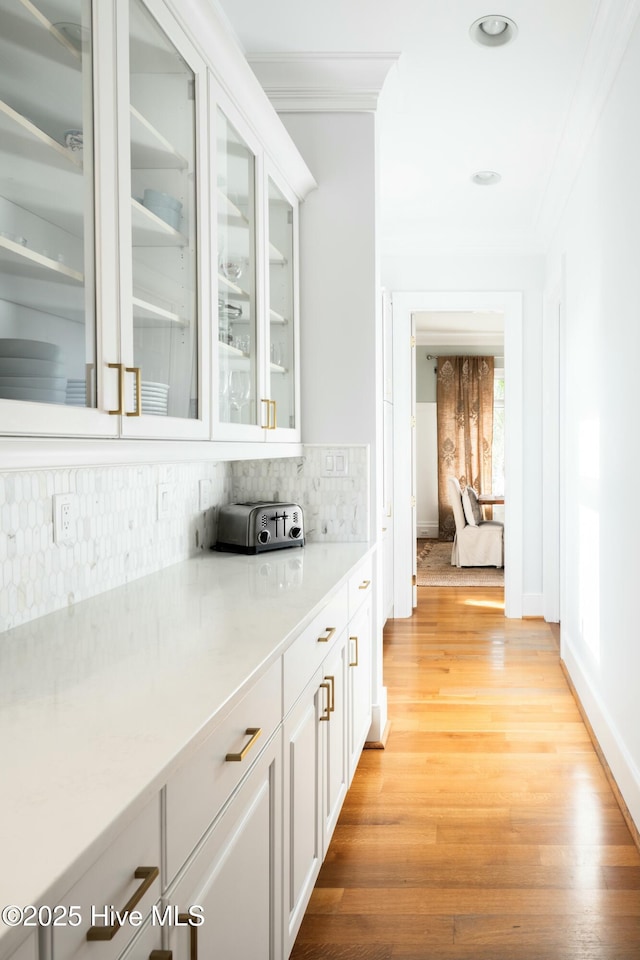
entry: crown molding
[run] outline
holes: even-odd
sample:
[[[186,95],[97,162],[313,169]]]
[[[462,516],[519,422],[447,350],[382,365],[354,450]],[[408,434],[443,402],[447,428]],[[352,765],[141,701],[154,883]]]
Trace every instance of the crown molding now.
[[[553,166],[536,217],[536,231],[548,248],[558,227],[574,183],[625,53],[630,37],[640,13],[640,0],[600,0],[592,24],[586,51]]]
[[[330,53],[326,52],[248,54],[247,59],[277,113],[290,112],[374,112],[377,108],[379,96],[389,70],[396,64],[400,54],[391,52],[367,53]]]

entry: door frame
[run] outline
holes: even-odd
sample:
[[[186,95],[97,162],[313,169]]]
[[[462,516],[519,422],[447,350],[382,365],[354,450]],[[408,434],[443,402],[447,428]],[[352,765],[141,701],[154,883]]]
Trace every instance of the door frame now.
[[[414,591],[412,581],[416,539],[415,512],[412,506],[415,490],[412,449],[415,406],[411,385],[414,381],[415,350],[412,345],[412,317],[415,312],[486,310],[503,312],[505,321],[504,338],[505,372],[505,564],[505,617],[521,619],[523,610],[523,413],[523,317],[522,294],[518,292],[453,292],[391,292],[393,332],[394,478],[394,617],[399,618],[412,616]]]

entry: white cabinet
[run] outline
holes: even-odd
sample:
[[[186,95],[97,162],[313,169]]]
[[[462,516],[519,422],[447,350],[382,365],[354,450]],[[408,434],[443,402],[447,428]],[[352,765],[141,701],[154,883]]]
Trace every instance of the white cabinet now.
[[[168,940],[174,960],[196,960],[196,956],[230,958],[237,960],[280,960],[282,954],[280,884],[282,859],[281,817],[281,739],[278,733],[270,742],[219,819],[208,834],[184,876],[164,899],[167,905],[176,906],[185,914],[191,913],[192,918],[204,917],[201,926],[171,927]]]
[[[372,596],[368,596],[359,610],[349,623],[348,651],[349,689],[348,755],[349,759],[349,784],[353,778],[359,759],[371,725],[372,701]]]
[[[344,630],[323,664],[323,682],[329,684],[329,702],[325,715],[323,750],[323,857],[326,853],[346,794],[348,781],[347,744],[348,703],[347,672],[347,634]]]
[[[159,898],[161,890],[160,809],[160,798],[157,794],[152,800],[115,839],[75,885],[57,902],[68,908],[75,907],[82,919],[82,924],[53,925],[53,960],[116,960],[137,932],[137,927],[127,919],[121,923],[116,915],[106,911],[109,906],[124,916],[126,912],[139,911],[142,918],[149,915],[152,906]]]
[[[298,204],[312,181],[301,160],[278,162],[255,131],[265,132],[280,146],[281,134],[242,109],[224,91],[233,87],[217,70],[252,73],[247,64],[227,52],[228,41],[208,4],[196,2],[188,23],[181,25],[182,5],[159,0],[0,0],[0,401],[3,435],[300,442],[298,310]],[[249,83],[238,94],[256,110],[266,108]],[[211,35],[201,38],[188,30],[202,16]],[[295,169],[296,191],[281,179],[280,169]],[[217,43],[225,51],[222,68],[213,51]]]
[[[368,556],[349,577],[349,630],[348,649],[349,693],[348,751],[349,755],[349,784],[352,779],[371,724],[372,702],[372,649],[373,645],[372,624],[373,582],[373,556]]]
[[[298,201],[289,189],[268,172],[269,164],[258,141],[213,78],[210,97],[216,115],[212,118],[216,146],[215,165],[216,183],[214,203],[217,229],[217,262],[216,283],[218,326],[216,386],[214,390],[216,415],[214,433],[222,439],[277,440],[299,440],[298,319],[297,269]]]
[[[323,732],[330,705],[330,684],[322,679],[322,671],[318,669],[284,722],[284,759],[283,770],[285,783],[283,812],[284,831],[283,844],[284,884],[283,920],[284,957],[288,956],[292,948],[324,856],[322,821],[323,743]]]

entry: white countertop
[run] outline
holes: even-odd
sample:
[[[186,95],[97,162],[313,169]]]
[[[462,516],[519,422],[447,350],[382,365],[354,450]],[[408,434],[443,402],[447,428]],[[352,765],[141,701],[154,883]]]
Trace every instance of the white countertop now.
[[[22,906],[61,896],[109,842],[112,834],[163,783],[188,742],[205,736],[221,708],[281,653],[318,610],[325,598],[371,548],[368,543],[320,544],[250,556],[209,552],[0,635],[0,907],[13,903]],[[0,958],[16,946],[28,931],[0,924]]]

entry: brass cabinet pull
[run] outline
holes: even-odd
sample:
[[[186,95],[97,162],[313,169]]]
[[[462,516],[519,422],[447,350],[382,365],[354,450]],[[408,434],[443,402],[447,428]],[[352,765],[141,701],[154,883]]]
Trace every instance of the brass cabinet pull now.
[[[335,711],[335,677],[332,675],[328,675],[324,677],[324,681],[329,681],[331,686],[330,695],[330,701],[329,712],[331,713]]]
[[[370,580],[365,580],[359,585],[358,589],[360,590],[364,590],[368,588],[371,582]]]
[[[251,738],[249,740],[241,751],[237,753],[227,753],[225,759],[228,761],[238,762],[243,760],[246,755],[253,746],[262,733],[262,728],[247,728],[245,734]]]
[[[325,713],[319,717],[320,721],[330,721],[331,708],[330,703],[331,703],[330,694],[330,685],[328,682],[324,682],[319,685],[320,689],[327,689],[327,704],[325,709]]]
[[[272,408],[273,414],[272,423],[270,416],[269,423],[269,429],[274,430],[277,428],[277,400],[269,400],[270,411]]]
[[[111,369],[118,369],[118,391],[119,401],[117,410],[108,410],[109,415],[120,415],[123,413],[125,401],[124,390],[124,368],[123,364],[117,363],[109,363],[108,366]]]
[[[336,631],[336,627],[325,627],[326,636],[321,636],[317,638],[317,642],[325,643],[329,641]]]
[[[355,647],[355,660],[349,663],[349,667],[358,667],[358,636],[349,636],[350,641],[354,641]]]
[[[144,880],[119,913],[123,918],[128,917],[159,875],[159,867],[137,867],[134,873],[135,878]],[[121,922],[117,920],[114,924],[102,926],[92,925],[86,935],[88,941],[100,941],[111,940],[121,927]]]
[[[125,373],[133,373],[135,376],[135,406],[134,411],[125,413],[127,417],[140,417],[142,412],[141,407],[141,367],[125,367]]]
[[[198,929],[191,914],[187,912],[178,914],[178,921],[181,923],[188,923],[190,928],[190,960],[197,960],[198,952]]]
[[[172,960],[172,951],[168,950],[152,950],[149,956],[149,960]]]
[[[131,417],[136,417],[141,416],[141,367],[127,367],[121,363],[108,363],[109,368],[118,370],[118,388],[119,402],[117,410],[109,410],[108,413],[112,415],[125,415]],[[135,407],[134,411],[125,413],[125,373],[133,373],[135,376]]]

